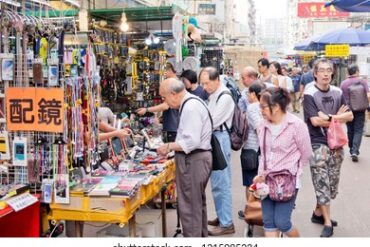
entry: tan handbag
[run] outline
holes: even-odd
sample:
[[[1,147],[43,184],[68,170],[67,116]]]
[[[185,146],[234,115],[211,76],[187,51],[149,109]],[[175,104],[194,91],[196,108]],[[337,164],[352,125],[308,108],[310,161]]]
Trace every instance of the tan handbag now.
[[[260,199],[256,198],[254,195],[253,191],[249,191],[247,201],[247,206],[245,207],[244,214],[244,218],[246,222],[250,225],[256,225],[261,226],[263,225],[262,214],[261,202]]]

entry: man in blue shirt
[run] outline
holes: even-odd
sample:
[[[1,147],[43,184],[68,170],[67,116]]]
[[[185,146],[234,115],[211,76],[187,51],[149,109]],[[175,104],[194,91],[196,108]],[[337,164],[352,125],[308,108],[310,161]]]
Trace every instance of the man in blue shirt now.
[[[300,82],[300,98],[303,98],[303,93],[306,85],[314,81],[313,69],[313,65],[315,61],[315,59],[311,59],[308,64],[310,70],[302,75]]]
[[[208,99],[208,95],[206,91],[203,88],[203,87],[198,84],[197,79],[197,75],[195,71],[190,70],[187,70],[183,71],[180,77],[183,82],[185,86],[187,91],[192,94],[197,96],[203,100],[205,101]]]

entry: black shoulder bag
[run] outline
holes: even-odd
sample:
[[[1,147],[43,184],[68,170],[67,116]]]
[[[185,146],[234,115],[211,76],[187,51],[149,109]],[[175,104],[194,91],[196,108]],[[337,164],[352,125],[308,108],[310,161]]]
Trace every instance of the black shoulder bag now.
[[[222,151],[221,145],[217,138],[213,132],[213,122],[212,117],[208,109],[205,104],[201,100],[193,97],[186,99],[182,106],[180,113],[180,118],[181,116],[182,110],[188,100],[193,99],[197,100],[203,104],[207,111],[211,122],[212,128],[211,142],[212,150],[212,160],[213,158],[212,165],[212,170],[223,170],[226,168],[227,164],[225,157]]]

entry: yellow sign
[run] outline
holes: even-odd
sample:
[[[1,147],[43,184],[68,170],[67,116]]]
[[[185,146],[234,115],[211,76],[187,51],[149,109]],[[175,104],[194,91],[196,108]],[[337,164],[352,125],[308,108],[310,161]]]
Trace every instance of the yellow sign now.
[[[314,58],[314,55],[310,54],[307,54],[303,55],[303,62],[304,64],[308,64],[310,61],[310,60]]]
[[[328,57],[348,57],[350,54],[350,49],[349,45],[326,45],[325,48],[325,56]]]
[[[63,131],[64,117],[64,93],[63,89],[51,88],[8,88],[6,91],[7,122],[8,131],[34,131],[53,132],[62,133]]]

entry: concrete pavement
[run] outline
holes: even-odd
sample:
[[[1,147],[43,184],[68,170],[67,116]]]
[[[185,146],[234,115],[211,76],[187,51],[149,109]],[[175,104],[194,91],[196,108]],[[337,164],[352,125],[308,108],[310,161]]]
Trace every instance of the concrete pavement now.
[[[345,148],[345,158],[342,166],[338,197],[332,203],[331,212],[332,218],[338,221],[338,227],[334,228],[334,237],[370,237],[370,157],[370,137],[363,136],[359,159],[359,163],[353,163],[350,158],[348,148]],[[293,224],[297,226],[302,237],[319,237],[322,229],[321,225],[311,223],[310,218],[316,202],[309,167],[305,167],[302,179],[302,185],[297,198],[296,207],[293,213]],[[238,218],[237,214],[238,210],[244,209],[245,203],[245,190],[242,184],[240,160],[239,156],[241,152],[233,152],[232,157],[232,173],[233,211],[234,223],[236,230],[235,234],[222,236],[225,237],[244,237],[245,231],[246,223]],[[176,221],[176,215],[175,210],[167,210],[168,214],[168,235],[172,236],[175,231]],[[209,181],[207,192],[208,218],[212,219],[216,216]],[[263,231],[261,227],[255,227],[255,236],[259,237],[263,236]]]
[[[345,158],[342,166],[338,197],[332,203],[331,212],[332,218],[338,221],[338,227],[334,228],[334,237],[370,237],[370,214],[369,210],[370,198],[370,137],[364,136],[360,150],[359,163],[353,163],[350,158],[348,148],[345,149]],[[293,224],[297,226],[302,237],[319,237],[322,229],[321,225],[311,223],[310,218],[315,205],[315,196],[311,179],[310,169],[305,167],[302,181],[302,187],[299,192],[296,204],[296,208],[293,213]],[[226,235],[222,237],[241,237],[245,236],[246,223],[238,218],[237,214],[238,210],[244,209],[245,203],[245,190],[242,184],[240,160],[240,152],[232,152],[232,175],[233,211],[234,222],[236,234]],[[167,209],[167,235],[171,237],[175,234],[177,220],[176,215],[176,210],[172,209]],[[207,189],[208,218],[212,219],[216,216],[209,181]],[[97,227],[85,226],[84,236],[97,236],[96,232],[100,229]],[[263,231],[261,227],[255,227],[254,236],[259,237],[263,236]],[[158,217],[156,227],[157,236],[160,236],[161,228]],[[156,209],[152,209],[152,213],[160,216],[160,210]]]

